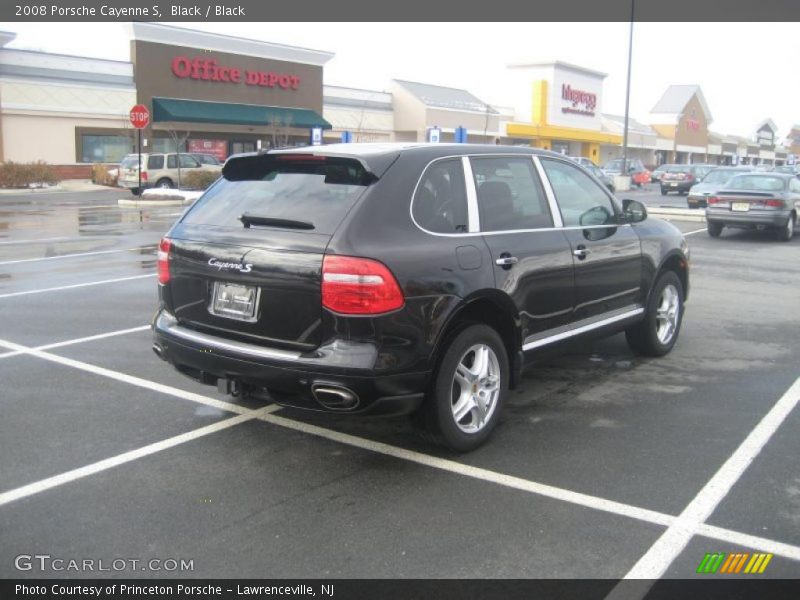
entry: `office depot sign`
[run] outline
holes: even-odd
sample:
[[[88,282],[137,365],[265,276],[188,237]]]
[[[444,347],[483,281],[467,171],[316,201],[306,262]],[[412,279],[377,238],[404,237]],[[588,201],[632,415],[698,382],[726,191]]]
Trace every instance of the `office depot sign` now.
[[[191,79],[201,81],[208,81],[274,88],[280,88],[288,90],[297,90],[300,83],[300,77],[290,73],[244,69],[220,64],[215,59],[196,56],[192,58],[182,55],[174,57],[171,62],[171,69],[174,76],[180,79]]]

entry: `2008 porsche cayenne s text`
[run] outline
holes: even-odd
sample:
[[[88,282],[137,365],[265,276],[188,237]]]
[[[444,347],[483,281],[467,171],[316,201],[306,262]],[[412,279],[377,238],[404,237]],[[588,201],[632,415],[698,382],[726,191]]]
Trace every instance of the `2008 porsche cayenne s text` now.
[[[684,236],[671,224],[648,217],[643,204],[627,199],[620,204],[599,181],[572,161],[551,152],[517,147],[435,144],[397,145],[347,144],[239,155],[227,160],[221,177],[178,221],[159,244],[158,263],[160,306],[153,322],[155,352],[185,374],[233,394],[268,399],[280,404],[339,413],[392,415],[410,413],[427,436],[457,451],[468,451],[482,444],[497,424],[508,390],[519,385],[524,364],[569,342],[624,331],[634,352],[655,357],[670,352],[679,334],[688,288],[689,255]]]

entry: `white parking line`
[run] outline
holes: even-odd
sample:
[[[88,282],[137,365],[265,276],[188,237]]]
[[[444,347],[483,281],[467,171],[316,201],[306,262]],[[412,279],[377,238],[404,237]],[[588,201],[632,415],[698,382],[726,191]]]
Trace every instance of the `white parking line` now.
[[[153,249],[157,247],[156,243],[139,247],[111,250],[76,253],[53,256],[21,259],[6,261],[0,261],[0,265],[8,265],[33,262],[65,259],[72,258],[90,256],[110,254],[114,253],[131,252],[148,249]]]
[[[80,361],[71,359],[4,340],[0,340],[0,346],[14,351],[20,351],[24,354],[37,357],[45,360],[63,365],[157,392],[163,393],[176,397],[238,414],[242,414],[248,410],[242,406],[187,391],[181,389],[147,380]]]
[[[271,404],[257,418],[262,421],[281,427],[324,438],[332,441],[444,471],[588,508],[667,527],[665,535],[683,524],[688,510],[697,502],[697,497],[679,517],[635,506],[488,470],[327,429],[272,414],[281,408]],[[763,446],[780,423],[796,404],[800,395],[800,378],[761,422],[732,457],[702,490],[698,498],[707,490],[716,494],[720,485],[729,485],[722,494],[723,498],[735,481],[727,468],[730,463],[743,471]],[[253,412],[243,407],[100,367],[6,341],[0,339],[0,346],[140,387],[243,415]],[[800,547],[701,523],[695,525],[690,536],[699,534],[715,539],[772,552],[773,554],[800,561]],[[30,490],[26,495],[37,493],[38,482],[26,486]],[[157,443],[145,448],[156,447],[142,456],[159,451]],[[750,441],[753,437],[761,444],[756,448]],[[746,445],[746,451],[740,452]]]
[[[703,228],[695,230],[689,232],[683,233],[684,237],[687,236],[702,232],[706,232],[707,230],[707,228]]]
[[[799,377],[751,432],[731,456],[701,490],[678,517],[627,574],[624,579],[656,579],[661,577],[724,498],[800,400],[800,379]],[[706,527],[705,532],[713,531]]]
[[[230,418],[124,453],[42,480],[5,492],[0,494],[0,506],[71,482],[85,477],[105,471],[135,460],[188,442],[260,417],[279,408],[275,404],[263,408],[247,411],[237,416]]]
[[[35,294],[85,287],[141,279],[151,277],[155,277],[156,273],[111,279],[62,286],[15,292],[0,294],[0,299]]]
[[[36,350],[47,350],[87,342],[138,332],[150,329],[150,325],[145,325],[132,328],[114,331],[81,338],[73,339],[55,343],[39,346],[32,349]],[[19,355],[27,353],[26,351],[18,350],[0,354],[0,359]]]

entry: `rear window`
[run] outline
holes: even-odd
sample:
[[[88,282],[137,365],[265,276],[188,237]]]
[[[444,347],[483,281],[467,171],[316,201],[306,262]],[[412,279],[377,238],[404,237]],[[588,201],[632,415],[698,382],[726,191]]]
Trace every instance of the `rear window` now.
[[[785,187],[785,180],[781,178],[777,177],[753,175],[740,175],[731,179],[728,185],[729,189],[741,190],[768,191],[772,192],[777,191],[784,191]]]
[[[119,166],[124,169],[133,169],[138,168],[138,155],[129,155],[124,157]]]
[[[240,216],[246,215],[313,225],[313,232],[331,234],[374,178],[358,161],[351,159],[311,156],[264,155],[230,160],[221,179],[200,198],[183,219],[184,223],[237,228],[244,227]]]

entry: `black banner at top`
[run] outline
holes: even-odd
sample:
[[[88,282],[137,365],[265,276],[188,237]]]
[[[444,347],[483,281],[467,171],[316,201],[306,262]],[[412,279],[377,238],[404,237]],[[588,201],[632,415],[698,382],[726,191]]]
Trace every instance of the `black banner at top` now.
[[[377,2],[373,0],[306,0],[300,3],[283,0],[75,0],[6,0],[0,4],[0,21],[13,22],[103,21],[112,22],[142,21],[167,22],[265,21],[326,22],[376,21],[453,22],[629,21],[632,13],[635,21],[672,22],[754,21],[763,22],[800,21],[800,2],[789,0],[759,0],[755,2],[738,2],[718,0],[570,0],[566,2],[553,0],[493,0],[489,2],[466,2],[462,0],[405,0],[401,2]]]

